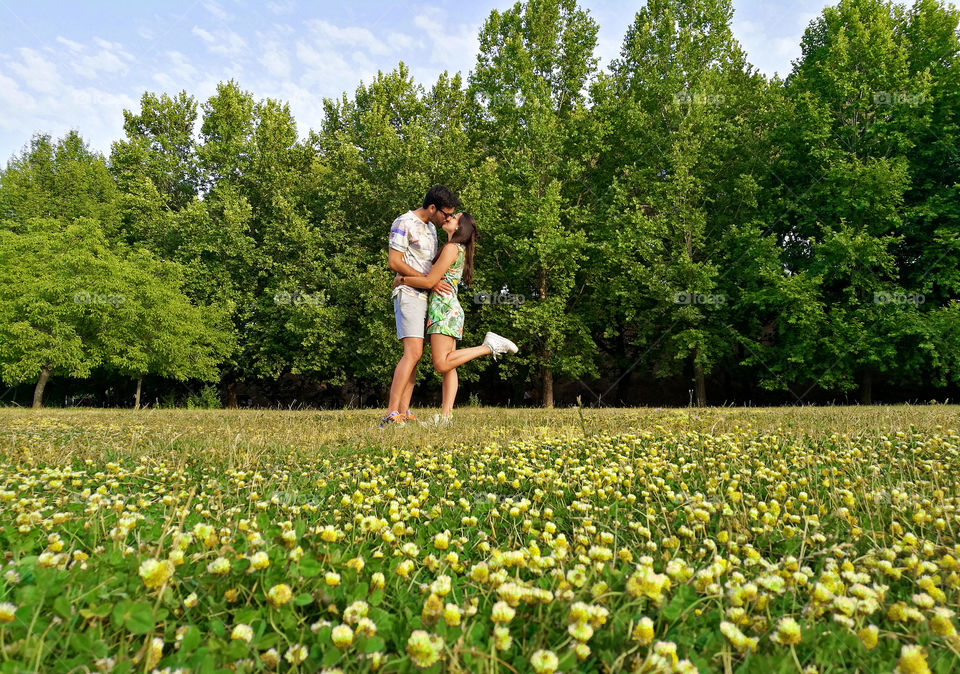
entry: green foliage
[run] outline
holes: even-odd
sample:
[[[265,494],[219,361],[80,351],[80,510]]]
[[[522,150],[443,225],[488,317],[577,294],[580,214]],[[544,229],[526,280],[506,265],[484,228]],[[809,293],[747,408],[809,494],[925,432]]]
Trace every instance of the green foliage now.
[[[495,256],[496,266],[487,265],[483,278],[493,292],[503,287],[526,298],[522,304],[485,315],[493,327],[513,336],[524,350],[501,370],[506,377],[521,372],[540,381],[545,406],[553,406],[553,373],[572,378],[595,373],[593,342],[576,305],[582,282],[577,278],[590,246],[581,203],[587,169],[597,153],[595,121],[588,110],[584,92],[594,74],[597,25],[573,0],[549,0],[518,4],[504,12],[493,11],[480,34],[480,52],[475,70],[471,74],[468,95],[472,103],[470,130],[471,142],[482,150],[486,167],[497,174],[495,191],[484,190],[481,198],[490,217],[478,222],[490,239],[483,254]]]
[[[443,73],[431,86],[416,82],[404,63],[325,104],[321,128],[299,131],[286,102],[257,98],[234,81],[221,82],[209,100],[145,91],[136,110],[124,110],[124,133],[106,159],[89,150],[75,130],[57,141],[38,133],[0,175],[0,372],[7,383],[101,374],[215,381],[229,393],[236,382],[295,374],[322,384],[382,391],[401,352],[395,338],[385,248],[388,225],[437,182],[451,186],[478,221],[475,285],[464,294],[465,344],[476,343],[488,329],[511,337],[522,349],[484,382],[509,381],[514,395],[538,386],[544,406],[553,403],[553,384],[595,379],[620,382],[613,401],[639,378],[689,380],[699,404],[726,381],[737,379],[764,389],[788,391],[801,402],[813,391],[859,392],[869,402],[874,382],[944,386],[960,380],[955,321],[960,281],[960,11],[937,0],[916,0],[910,8],[882,0],[842,0],[810,21],[789,77],[767,79],[753,69],[733,33],[731,0],[652,0],[640,8],[607,72],[596,70],[597,23],[573,0],[530,0],[491,13],[480,31],[477,63],[468,75]],[[478,382],[491,361],[482,358],[460,368],[461,380]],[[125,301],[74,302],[77,291]],[[472,293],[520,301],[471,303]]]

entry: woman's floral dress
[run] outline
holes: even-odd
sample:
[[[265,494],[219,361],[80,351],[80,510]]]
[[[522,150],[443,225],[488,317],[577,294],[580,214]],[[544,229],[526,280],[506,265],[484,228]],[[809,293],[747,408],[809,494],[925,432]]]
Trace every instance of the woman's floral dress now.
[[[458,254],[455,260],[444,274],[443,280],[447,281],[453,288],[453,292],[445,296],[432,292],[429,294],[426,333],[447,335],[458,339],[462,339],[464,320],[464,314],[457,295],[458,287],[463,272],[465,259],[465,247],[461,244],[456,244],[458,248]]]

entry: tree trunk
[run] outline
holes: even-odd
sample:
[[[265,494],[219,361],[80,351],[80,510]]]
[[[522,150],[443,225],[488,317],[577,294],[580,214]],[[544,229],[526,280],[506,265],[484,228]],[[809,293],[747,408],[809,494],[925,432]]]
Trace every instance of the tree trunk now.
[[[872,371],[868,369],[863,372],[861,383],[860,403],[866,405],[873,405],[872,396]]]
[[[628,363],[627,354],[627,348],[625,335],[625,331],[621,325],[617,332],[615,361],[621,365],[615,369],[619,374],[616,387],[617,404],[622,405],[629,404],[624,401],[630,391],[630,374],[632,366],[626,367],[622,364]]]
[[[135,410],[138,410],[140,406],[142,383],[142,376],[137,379],[137,387],[135,397]]]
[[[237,409],[238,405],[237,403],[236,382],[231,378],[227,385],[227,396],[226,407],[229,409]]]
[[[706,407],[706,399],[705,378],[702,366],[698,363],[694,361],[696,407]]]
[[[51,368],[47,367],[43,367],[39,379],[35,388],[33,400],[32,408],[36,409],[42,407],[42,398],[44,389],[51,373]]]
[[[545,408],[554,408],[553,387],[553,373],[549,366],[544,365],[542,373],[542,394],[541,398]],[[546,270],[541,269],[538,274],[538,284],[539,298],[541,301],[547,298],[547,277]],[[544,351],[544,362],[548,362],[552,352],[546,349]]]
[[[548,367],[544,367],[542,373],[542,397],[541,397],[544,407],[549,408],[554,408],[553,387],[553,373]]]

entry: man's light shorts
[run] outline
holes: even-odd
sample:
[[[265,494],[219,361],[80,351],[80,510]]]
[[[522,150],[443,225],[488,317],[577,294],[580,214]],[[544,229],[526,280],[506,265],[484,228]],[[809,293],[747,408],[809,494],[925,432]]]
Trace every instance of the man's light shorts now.
[[[401,340],[407,337],[413,337],[424,339],[428,300],[428,293],[414,293],[402,291],[393,297],[397,337]]]

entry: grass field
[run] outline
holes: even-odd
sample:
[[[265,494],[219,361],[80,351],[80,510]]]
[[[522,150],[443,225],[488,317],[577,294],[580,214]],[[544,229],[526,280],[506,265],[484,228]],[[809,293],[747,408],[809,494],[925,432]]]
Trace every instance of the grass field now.
[[[960,591],[960,406],[763,409],[457,409],[454,427],[378,429],[376,411],[0,410],[0,672],[302,671],[599,672],[613,671],[914,672],[960,670],[960,640],[955,629]]]

